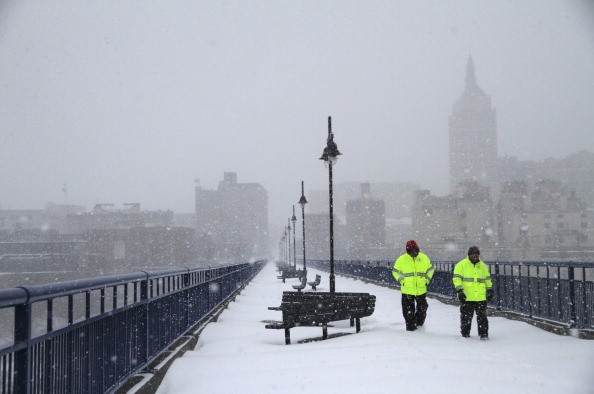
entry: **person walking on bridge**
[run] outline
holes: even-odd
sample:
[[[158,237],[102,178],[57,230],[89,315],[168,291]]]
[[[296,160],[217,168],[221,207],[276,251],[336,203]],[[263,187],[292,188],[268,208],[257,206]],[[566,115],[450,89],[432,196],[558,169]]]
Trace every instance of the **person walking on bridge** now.
[[[477,317],[478,333],[481,340],[488,340],[488,335],[489,327],[487,315],[487,302],[491,300],[494,294],[492,286],[493,286],[489,269],[487,265],[480,259],[480,252],[478,247],[473,246],[468,249],[468,257],[457,263],[454,268],[453,279],[453,284],[457,293],[457,297],[461,303],[460,308],[460,326],[462,338],[469,338],[470,334],[473,317],[475,310]]]
[[[409,240],[406,244],[406,253],[401,255],[395,262],[393,267],[392,274],[395,279],[400,286],[402,311],[407,331],[414,331],[423,325],[426,319],[428,304],[426,299],[427,287],[434,274],[434,269],[428,256],[421,252],[417,243],[413,240]]]

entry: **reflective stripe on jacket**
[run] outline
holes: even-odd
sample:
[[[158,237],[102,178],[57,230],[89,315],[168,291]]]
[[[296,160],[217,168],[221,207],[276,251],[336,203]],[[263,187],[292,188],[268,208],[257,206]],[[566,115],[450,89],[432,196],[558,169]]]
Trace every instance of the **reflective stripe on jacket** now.
[[[396,281],[400,284],[402,293],[412,295],[421,295],[427,293],[427,287],[434,273],[434,269],[427,255],[420,253],[414,258],[408,254],[406,252],[396,260],[392,271],[392,274]]]
[[[486,290],[492,288],[492,282],[488,266],[481,260],[474,265],[467,257],[455,265],[453,276],[453,284],[457,292],[461,288],[466,296],[466,301],[486,301]]]

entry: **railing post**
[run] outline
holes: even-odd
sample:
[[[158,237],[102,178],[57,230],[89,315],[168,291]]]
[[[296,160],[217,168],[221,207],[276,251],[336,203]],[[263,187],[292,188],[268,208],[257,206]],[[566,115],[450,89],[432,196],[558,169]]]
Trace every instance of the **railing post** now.
[[[584,266],[582,267],[581,284],[581,292],[582,296],[580,297],[582,301],[582,305],[580,308],[581,314],[581,318],[578,320],[576,315],[576,323],[579,328],[585,328],[588,320],[588,311],[592,311],[588,307],[587,283],[586,280],[586,267]]]
[[[547,317],[551,319],[553,319],[553,294],[551,290],[551,279],[550,268],[547,264],[546,269],[546,276],[547,282],[546,280],[547,294],[547,309],[548,313]]]
[[[570,321],[569,323],[571,328],[575,327],[576,323],[576,303],[575,286],[575,282],[574,267],[570,265],[568,268],[569,292],[569,297],[570,317]]]
[[[531,278],[532,278],[530,270],[531,266],[527,264],[526,269],[527,267],[526,279],[528,292],[527,297],[527,301],[529,308],[528,313],[530,318],[534,317],[533,316],[532,294],[532,283]]]
[[[139,343],[144,343],[145,349],[144,359],[143,362],[147,362],[150,356],[149,341],[149,334],[150,330],[149,323],[149,290],[149,276],[148,272],[144,271],[143,272],[146,276],[146,278],[140,281],[140,303],[144,302],[144,312],[145,316],[143,318],[144,322],[144,326],[142,330],[138,330],[139,335],[144,335],[144,338],[139,338]]]
[[[561,268],[558,264],[557,269],[557,304],[558,302],[557,309],[557,320],[559,321],[563,321],[563,306],[562,308],[563,302],[562,298],[561,279]]]
[[[31,306],[28,302],[15,307],[14,340],[16,344],[25,342],[26,346],[16,352],[14,358],[14,393],[31,393],[31,365],[29,340],[31,335]]]
[[[74,368],[75,362],[74,357],[68,357],[65,361],[67,374],[69,375],[67,379],[64,379],[64,383],[66,386],[66,392],[72,392],[73,390],[75,377]],[[72,294],[67,296],[68,310],[68,326],[72,327],[74,320],[74,298]],[[70,330],[66,336],[66,354],[74,355],[73,350],[75,346],[75,339],[72,334]]]
[[[186,326],[188,326],[192,316],[192,312],[195,306],[192,303],[192,295],[190,290],[191,282],[191,275],[189,267],[185,267],[187,272],[183,274],[183,282],[182,286],[184,290],[183,292],[185,295],[185,310]]]
[[[496,295],[496,310],[501,310],[501,293],[500,272],[499,263],[497,260],[495,263],[495,273],[497,294]]]

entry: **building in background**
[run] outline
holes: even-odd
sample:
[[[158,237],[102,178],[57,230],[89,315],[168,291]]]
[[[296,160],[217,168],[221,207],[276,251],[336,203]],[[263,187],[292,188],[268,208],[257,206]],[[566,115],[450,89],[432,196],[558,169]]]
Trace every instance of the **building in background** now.
[[[526,182],[520,181],[505,183],[498,207],[499,233],[499,245],[502,250],[501,257],[516,260],[552,260],[567,259],[577,261],[594,261],[594,213],[587,209],[586,203],[579,198],[573,189],[563,186],[561,182],[549,179],[538,181],[531,190]]]
[[[83,207],[49,205],[45,210],[30,210],[0,211],[0,272],[5,273],[4,277],[13,276],[8,283],[18,283],[19,274],[26,273],[29,283],[40,283],[84,277],[175,267],[198,267],[196,230],[192,227],[174,226],[172,211],[141,211],[139,203],[124,204],[122,209],[115,208],[113,204],[97,204],[91,212],[86,212]]]
[[[61,205],[48,203],[44,209],[18,210],[4,210],[0,209],[0,232],[7,234],[23,233],[30,232],[39,232],[68,233],[67,216],[73,214],[82,214],[86,211],[83,206],[71,205]]]
[[[197,232],[200,248],[203,252],[201,258],[207,261],[247,261],[269,256],[270,252],[270,247],[268,235],[268,193],[259,183],[237,183],[237,173],[231,172],[224,172],[224,180],[220,182],[217,190],[205,190],[197,184],[195,190]]]
[[[86,244],[85,253],[81,260],[81,264],[87,272],[98,271],[104,274],[111,274],[138,271],[185,267],[195,268],[199,266],[196,233],[195,228],[164,226],[151,226],[114,229],[96,229],[87,231],[81,235]]]
[[[386,218],[397,219],[410,218],[412,208],[414,204],[416,190],[420,189],[420,185],[407,182],[368,182],[373,190],[373,195],[375,199],[384,201]],[[361,194],[361,182],[343,182],[334,184],[333,191],[334,213],[342,218],[346,218],[346,206],[348,201],[359,198]],[[306,192],[308,203],[308,210],[312,213],[328,213],[328,190],[312,190]]]
[[[418,190],[415,206],[413,210],[412,221],[413,238],[417,240],[422,250],[435,260],[454,260],[464,255],[466,249],[471,245],[481,245],[481,250],[496,245],[496,219],[489,188],[481,185],[474,181],[461,182],[452,193],[444,197],[432,196],[428,190]]]
[[[310,214],[305,214],[306,252],[307,260],[329,260],[330,256],[330,248],[329,213],[314,213]],[[335,214],[333,220],[334,248],[334,254],[335,260],[342,259],[347,260],[351,259],[347,252],[346,231],[345,223]],[[297,266],[299,267],[302,257],[302,237],[297,230],[296,234],[297,238],[296,242],[297,248]]]
[[[368,249],[367,259],[376,260],[392,259],[402,253],[406,241],[412,237],[411,222],[411,215],[415,200],[415,193],[421,186],[407,182],[375,182],[368,183],[373,192],[373,199],[384,202],[385,214],[384,247],[378,249],[374,247],[374,254]],[[349,201],[355,200],[361,197],[361,183],[355,182],[345,182],[334,185],[333,197],[334,201],[335,231],[338,223],[347,223],[347,205]],[[313,190],[307,192],[308,198],[308,209],[311,213],[328,215],[328,190]],[[335,236],[335,246],[339,244],[340,258],[345,259],[351,258],[348,252],[348,242],[340,236]]]
[[[499,159],[499,170],[502,184],[506,184],[512,182],[524,182],[528,188],[533,189],[539,181],[548,179],[559,181],[565,186],[575,191],[576,195],[580,197],[586,204],[589,208],[594,209],[594,153],[583,150],[560,158],[551,158],[535,161],[526,160],[522,161],[514,157],[505,156]]]
[[[455,104],[449,121],[451,193],[443,197],[433,196],[426,190],[417,193],[412,216],[413,236],[434,260],[458,260],[470,245],[479,245],[485,260],[574,260],[579,261],[594,260],[594,251],[592,239],[592,215],[594,207],[594,153],[582,151],[563,159],[549,159],[538,161],[520,161],[513,157],[497,158],[496,115],[490,99],[477,85],[474,65],[470,57],[467,65],[465,91]]]
[[[361,183],[361,194],[359,198],[347,202],[346,207],[346,238],[347,252],[350,259],[357,260],[374,260],[385,254],[386,244],[386,226],[385,205],[383,200],[372,199],[370,183]]]
[[[96,204],[92,211],[67,215],[67,233],[79,234],[90,230],[113,229],[123,229],[143,227],[164,227],[173,226],[173,213],[171,210],[163,211],[141,211],[141,203],[129,203],[123,204],[123,208],[116,208],[114,204]]]
[[[450,190],[455,190],[458,185],[464,182],[471,181],[490,188],[493,197],[498,197],[499,189],[499,181],[497,151],[497,138],[496,111],[491,104],[491,100],[477,84],[474,64],[472,58],[468,59],[464,91],[455,103],[449,121]]]

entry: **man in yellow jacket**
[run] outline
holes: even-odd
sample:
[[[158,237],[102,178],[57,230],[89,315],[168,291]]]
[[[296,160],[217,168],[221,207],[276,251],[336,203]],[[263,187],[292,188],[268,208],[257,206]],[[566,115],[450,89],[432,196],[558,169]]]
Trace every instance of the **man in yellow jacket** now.
[[[462,337],[469,338],[474,313],[475,311],[477,316],[478,332],[481,340],[487,340],[489,327],[486,311],[487,311],[487,302],[493,298],[493,286],[489,269],[487,265],[480,259],[480,252],[478,247],[473,246],[468,249],[468,257],[457,263],[454,268],[453,279],[453,284],[457,293],[457,296],[461,303],[460,310],[460,324]]]
[[[406,253],[400,256],[395,262],[392,272],[393,276],[400,286],[402,295],[401,302],[403,314],[407,331],[413,331],[424,324],[426,317],[428,306],[426,298],[427,287],[434,273],[434,269],[427,255],[421,253],[417,243],[413,240],[406,242]]]

